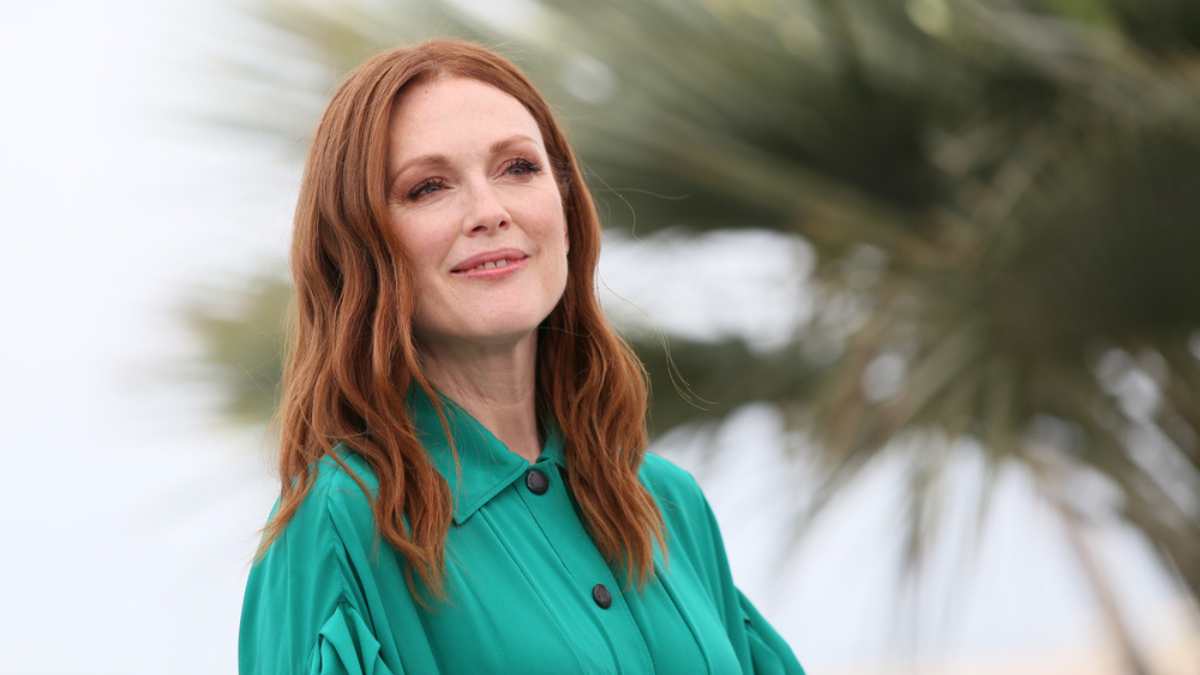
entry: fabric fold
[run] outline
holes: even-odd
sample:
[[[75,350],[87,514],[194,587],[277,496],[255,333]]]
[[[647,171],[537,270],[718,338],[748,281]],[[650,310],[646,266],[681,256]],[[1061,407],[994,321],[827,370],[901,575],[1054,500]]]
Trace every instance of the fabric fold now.
[[[735,587],[748,641],[754,675],[804,675],[804,671],[797,661],[790,647],[760,613],[743,593]]]
[[[339,604],[333,613],[320,629],[311,659],[309,675],[402,675],[387,666],[382,659],[380,643],[359,612],[346,602]]]

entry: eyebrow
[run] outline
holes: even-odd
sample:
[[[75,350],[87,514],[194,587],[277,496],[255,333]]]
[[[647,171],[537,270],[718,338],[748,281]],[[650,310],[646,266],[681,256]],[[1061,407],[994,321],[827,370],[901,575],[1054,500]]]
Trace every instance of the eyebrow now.
[[[397,177],[411,167],[419,165],[435,165],[444,166],[449,164],[448,158],[441,154],[427,154],[406,161],[388,176],[387,184],[390,188],[394,183]],[[494,142],[489,149],[489,154],[496,154],[510,146],[522,142],[529,142],[537,145],[536,141],[528,135],[522,134],[517,134]]]

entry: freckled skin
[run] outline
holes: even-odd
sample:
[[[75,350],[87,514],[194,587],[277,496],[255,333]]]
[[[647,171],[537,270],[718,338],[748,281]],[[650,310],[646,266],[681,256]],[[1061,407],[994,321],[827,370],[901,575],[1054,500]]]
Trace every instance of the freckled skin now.
[[[406,168],[389,186],[390,221],[415,266],[417,304],[413,318],[414,332],[424,344],[446,348],[487,345],[505,351],[525,352],[532,347],[536,327],[553,309],[564,292],[567,278],[567,230],[561,199],[537,123],[518,100],[486,83],[458,77],[425,82],[404,93],[390,120],[389,176],[414,158],[430,154],[446,155],[447,163]],[[460,261],[477,254],[510,246],[529,254],[524,268],[499,280],[473,279],[450,273]],[[492,143],[520,134],[530,137],[491,154]]]

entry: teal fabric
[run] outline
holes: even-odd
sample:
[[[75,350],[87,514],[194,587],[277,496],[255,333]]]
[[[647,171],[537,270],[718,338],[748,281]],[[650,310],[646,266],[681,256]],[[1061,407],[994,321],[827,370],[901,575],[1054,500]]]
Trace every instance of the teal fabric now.
[[[447,536],[446,601],[426,610],[416,603],[405,582],[403,557],[377,535],[368,499],[350,476],[329,455],[318,461],[316,482],[287,528],[251,570],[245,591],[239,634],[240,675],[396,675],[508,673],[614,673],[804,675],[793,651],[734,584],[717,522],[701,488],[690,474],[662,457],[647,452],[638,476],[660,505],[667,527],[668,565],[655,545],[655,576],[642,591],[625,588],[623,570],[608,566],[588,534],[566,485],[562,432],[553,419],[542,420],[547,440],[535,465],[510,450],[460,406],[441,394],[459,452],[462,476],[456,475],[452,456],[429,398],[415,386],[407,399],[423,443],[454,494],[454,522]],[[379,484],[366,462],[343,443],[333,449],[375,493]],[[550,481],[544,494],[531,492],[523,477],[531,470],[540,470]],[[603,609],[592,596],[595,585],[602,583],[611,595],[611,605]]]

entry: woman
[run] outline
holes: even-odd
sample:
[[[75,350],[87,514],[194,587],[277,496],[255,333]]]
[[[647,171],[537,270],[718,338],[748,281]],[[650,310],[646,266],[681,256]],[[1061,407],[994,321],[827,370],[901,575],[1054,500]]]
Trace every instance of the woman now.
[[[641,365],[602,316],[592,285],[601,242],[599,220],[571,149],[540,94],[510,62],[476,44],[437,40],[380,54],[358,67],[338,88],[317,129],[300,192],[291,262],[295,287],[294,314],[280,409],[282,488],[248,579],[239,631],[241,674],[607,673],[803,673],[789,647],[733,584],[717,523],[691,474],[645,451],[646,383]]]

